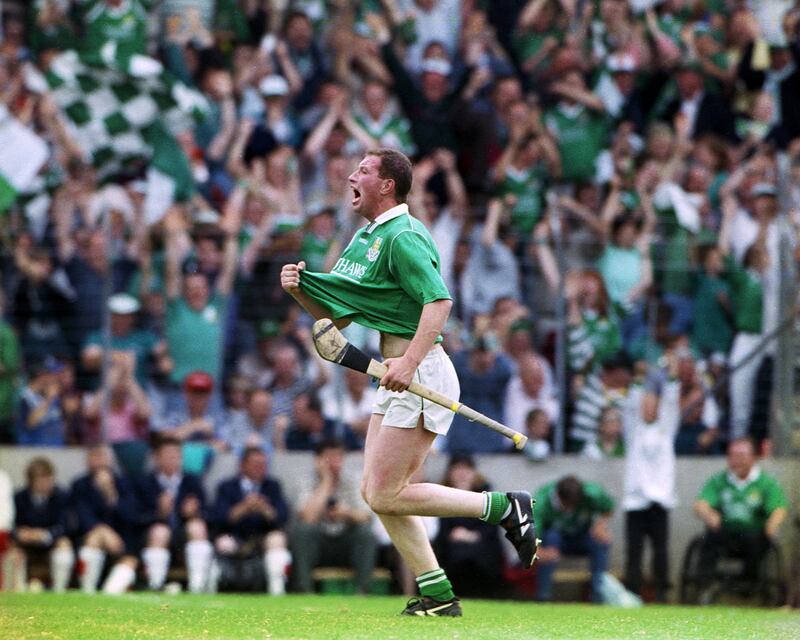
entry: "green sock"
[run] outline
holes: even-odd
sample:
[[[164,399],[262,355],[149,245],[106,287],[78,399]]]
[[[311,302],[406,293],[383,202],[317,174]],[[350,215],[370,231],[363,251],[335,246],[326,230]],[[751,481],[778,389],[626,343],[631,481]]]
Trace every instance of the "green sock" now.
[[[437,569],[421,574],[416,579],[421,596],[426,596],[438,601],[443,601],[453,599],[455,595],[452,589],[452,586],[443,569]]]
[[[491,524],[498,524],[510,513],[511,507],[510,501],[505,493],[496,491],[488,492],[484,491],[484,508],[480,519]]]

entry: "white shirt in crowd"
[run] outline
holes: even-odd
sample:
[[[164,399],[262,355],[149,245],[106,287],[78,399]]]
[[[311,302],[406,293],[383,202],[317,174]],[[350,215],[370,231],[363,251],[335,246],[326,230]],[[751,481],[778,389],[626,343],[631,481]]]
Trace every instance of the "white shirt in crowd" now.
[[[513,429],[524,433],[526,429],[526,417],[533,409],[543,409],[552,425],[558,420],[559,406],[554,389],[549,364],[545,362],[543,358],[539,358],[542,367],[544,380],[537,396],[530,396],[523,387],[522,380],[518,374],[511,378],[506,390],[505,403],[505,416],[506,424]]]
[[[645,423],[642,418],[642,400],[645,393],[641,385],[632,387],[627,398],[623,414],[623,431],[626,451],[624,480],[623,509],[629,511],[647,509],[651,503],[656,503],[669,510],[676,505],[675,473],[676,461],[674,441],[680,425],[680,382],[671,381],[664,384],[659,404],[658,417],[654,423]]]

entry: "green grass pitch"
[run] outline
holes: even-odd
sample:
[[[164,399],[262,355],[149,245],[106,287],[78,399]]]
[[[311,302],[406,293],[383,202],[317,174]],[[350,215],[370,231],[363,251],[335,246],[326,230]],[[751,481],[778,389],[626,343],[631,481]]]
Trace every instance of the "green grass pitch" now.
[[[462,619],[404,618],[396,615],[405,603],[402,597],[311,596],[191,595],[132,594],[118,597],[78,594],[4,594],[0,594],[0,636],[5,640],[46,638],[50,640],[87,639],[153,639],[164,640],[199,639],[332,638],[353,639],[362,638],[462,640],[572,639],[597,638],[636,640],[642,638],[706,639],[750,639],[787,640],[800,638],[800,613],[787,611],[718,607],[701,608],[654,606],[631,610],[585,605],[547,605],[528,603],[467,600],[464,604],[465,615]]]

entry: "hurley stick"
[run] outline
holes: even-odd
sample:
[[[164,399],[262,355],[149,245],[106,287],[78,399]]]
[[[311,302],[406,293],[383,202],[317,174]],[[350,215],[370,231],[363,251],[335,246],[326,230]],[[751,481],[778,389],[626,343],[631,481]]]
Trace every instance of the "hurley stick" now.
[[[380,380],[388,370],[386,366],[368,356],[350,343],[336,327],[330,319],[324,318],[314,322],[312,333],[317,352],[324,359],[367,374]],[[455,400],[449,398],[438,392],[416,382],[412,381],[408,388],[409,392],[449,409],[473,422],[476,422],[512,440],[516,449],[523,449],[529,438],[524,435]]]

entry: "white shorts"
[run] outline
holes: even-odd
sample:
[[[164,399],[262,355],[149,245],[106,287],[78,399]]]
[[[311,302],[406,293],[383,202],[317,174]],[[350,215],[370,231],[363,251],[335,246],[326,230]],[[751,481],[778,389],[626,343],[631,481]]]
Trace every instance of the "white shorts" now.
[[[373,413],[384,416],[381,425],[402,428],[415,428],[421,413],[424,417],[423,422],[425,429],[443,436],[447,434],[455,414],[450,410],[409,392],[389,392],[383,387],[378,388]],[[419,383],[443,394],[450,399],[458,401],[460,393],[460,386],[455,369],[449,357],[441,346],[437,344],[426,356],[415,373],[414,380]]]

